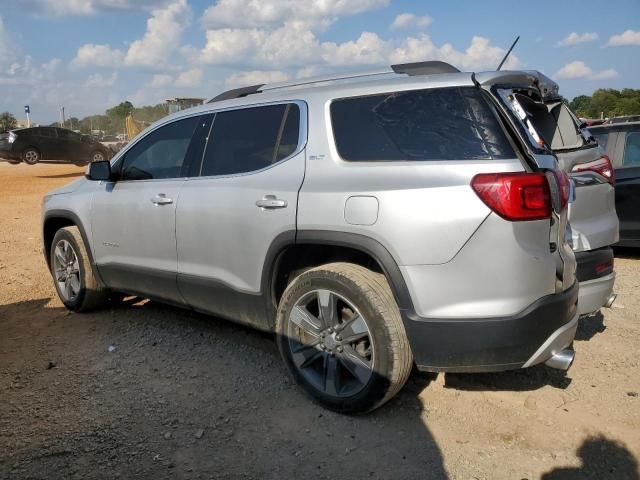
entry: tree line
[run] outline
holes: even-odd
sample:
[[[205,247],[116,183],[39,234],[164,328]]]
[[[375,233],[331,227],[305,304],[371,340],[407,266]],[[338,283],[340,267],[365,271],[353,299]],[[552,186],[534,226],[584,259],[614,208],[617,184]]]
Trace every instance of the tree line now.
[[[605,118],[609,118],[626,115],[640,115],[640,89],[635,89],[625,88],[620,91],[613,89],[598,89],[591,96],[581,95],[574,98],[569,104],[571,108],[578,116],[586,118],[600,118],[601,114]]]

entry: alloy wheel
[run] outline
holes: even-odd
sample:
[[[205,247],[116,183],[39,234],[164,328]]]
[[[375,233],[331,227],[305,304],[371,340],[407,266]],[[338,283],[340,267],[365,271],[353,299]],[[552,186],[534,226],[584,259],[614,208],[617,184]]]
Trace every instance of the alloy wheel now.
[[[104,156],[103,153],[99,152],[95,152],[92,156],[92,159],[91,159],[93,162],[102,161],[104,160]]]
[[[301,297],[294,305],[289,316],[288,329],[288,343],[293,363],[296,368],[311,385],[322,393],[337,397],[345,397],[352,396],[363,390],[370,380],[374,370],[374,347],[371,333],[365,319],[349,300],[331,290],[319,289],[310,292]]]
[[[78,257],[70,242],[66,240],[60,240],[54,249],[53,266],[55,278],[61,295],[65,301],[70,301],[76,298],[81,289],[81,281]]]

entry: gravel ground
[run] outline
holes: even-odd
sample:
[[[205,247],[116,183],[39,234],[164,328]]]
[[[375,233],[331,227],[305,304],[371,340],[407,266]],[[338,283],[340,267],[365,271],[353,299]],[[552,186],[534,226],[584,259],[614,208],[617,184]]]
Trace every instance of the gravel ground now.
[[[393,400],[369,416],[350,417],[334,414],[311,403],[287,377],[272,337],[224,321],[144,301],[85,315],[67,312],[58,300],[40,250],[40,203],[43,193],[82,174],[78,167],[57,165],[16,166],[0,163],[0,436],[0,478],[72,479],[77,478],[328,478],[577,479],[638,479],[640,450],[640,373],[638,351],[640,336],[640,252],[622,251],[616,260],[618,301],[614,308],[580,321],[575,364],[567,374],[541,367],[506,373],[428,376],[414,372],[406,388]]]

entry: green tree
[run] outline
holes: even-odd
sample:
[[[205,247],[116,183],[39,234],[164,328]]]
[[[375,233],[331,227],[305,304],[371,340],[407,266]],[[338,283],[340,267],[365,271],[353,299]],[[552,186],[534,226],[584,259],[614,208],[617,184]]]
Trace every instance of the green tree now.
[[[590,118],[594,116],[594,114],[592,110],[591,97],[586,95],[581,95],[574,98],[569,104],[570,107],[578,116]]]
[[[124,101],[118,105],[107,110],[106,112],[107,116],[112,117],[116,117],[122,120],[128,116],[135,109],[132,103],[128,101]]]
[[[11,113],[7,112],[0,113],[0,133],[6,132],[17,127],[17,121],[15,117]]]

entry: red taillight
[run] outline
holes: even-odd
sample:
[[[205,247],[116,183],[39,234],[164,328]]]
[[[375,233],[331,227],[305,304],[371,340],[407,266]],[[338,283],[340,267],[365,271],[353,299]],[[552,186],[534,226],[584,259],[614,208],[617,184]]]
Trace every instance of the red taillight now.
[[[483,202],[496,213],[507,220],[514,221],[536,220],[550,218],[552,206],[549,186],[545,174],[541,172],[532,173],[520,172],[512,172],[510,173],[496,173],[478,174],[472,179],[471,186]]]
[[[597,160],[590,162],[582,164],[577,165],[573,168],[572,172],[591,171],[596,172],[607,180],[611,185],[615,185],[615,173],[611,161],[607,155],[603,155],[602,157]]]

